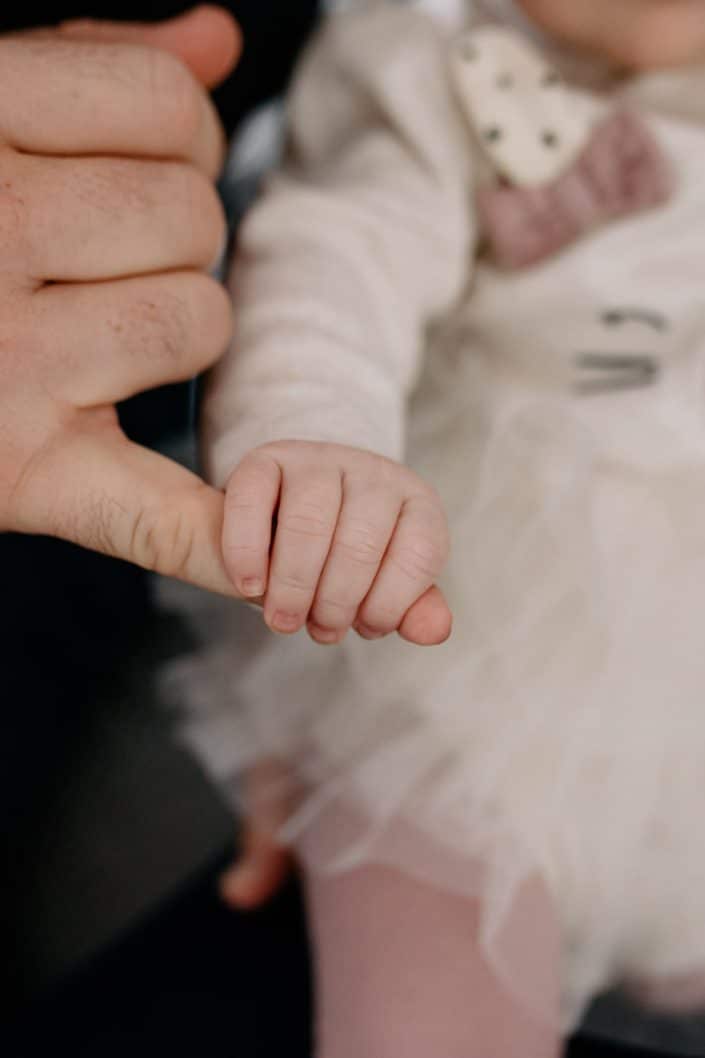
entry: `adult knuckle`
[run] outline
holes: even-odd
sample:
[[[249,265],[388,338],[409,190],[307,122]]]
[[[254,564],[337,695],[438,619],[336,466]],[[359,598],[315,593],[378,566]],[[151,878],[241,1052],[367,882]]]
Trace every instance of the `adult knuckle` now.
[[[217,194],[211,181],[196,167],[186,162],[176,163],[176,169],[180,172],[183,183],[183,197],[194,211],[196,217],[212,225],[215,216],[220,221],[221,215],[218,204]]]
[[[214,267],[225,244],[226,234],[226,221],[223,206],[211,181],[194,166],[187,163],[173,163],[169,170],[171,187],[164,192],[170,195],[173,215],[172,223],[178,224],[181,241],[187,241],[192,264],[205,269]]]
[[[57,361],[57,354],[53,347],[50,353],[45,347],[47,343],[46,337],[23,305],[17,303],[14,297],[7,301],[0,296],[0,394],[7,399],[9,393],[17,392],[29,385],[35,388],[38,374],[45,375],[47,366]]]
[[[151,98],[154,121],[158,124],[162,135],[166,134],[176,150],[188,152],[196,137],[202,120],[203,106],[199,87],[191,74],[181,61],[162,49],[145,48],[143,53],[146,68],[148,88]]]
[[[233,332],[233,309],[231,299],[226,289],[214,279],[204,274],[194,273],[191,279],[191,294],[193,301],[197,333],[203,337],[200,346],[203,356],[203,366],[209,366],[220,357],[230,342]]]
[[[213,266],[224,245],[226,234],[226,220],[222,204],[214,185],[208,177],[193,166],[186,166],[185,171],[186,190],[190,212],[194,222],[194,230],[198,237],[203,264]]]
[[[136,298],[120,312],[108,320],[108,326],[119,346],[134,358],[180,363],[193,341],[191,320],[187,303],[177,294],[162,290],[157,293],[143,295]]]
[[[129,210],[143,216],[155,207],[155,197],[152,180],[147,178],[144,164],[127,159],[107,158],[84,163],[70,175],[72,194],[81,205],[112,219],[124,217],[124,211]]]
[[[194,534],[187,512],[178,504],[165,508],[144,508],[134,517],[129,548],[129,554],[134,562],[146,569],[172,577],[180,578],[186,576],[195,545]]]
[[[17,259],[24,256],[28,248],[29,224],[29,209],[25,192],[16,183],[10,175],[0,170],[0,241],[5,251],[8,260]]]
[[[79,508],[74,509],[57,506],[50,520],[58,534],[69,539],[82,539],[88,548],[108,555],[117,553],[118,524],[121,513],[112,497],[106,492],[94,490],[85,495]]]

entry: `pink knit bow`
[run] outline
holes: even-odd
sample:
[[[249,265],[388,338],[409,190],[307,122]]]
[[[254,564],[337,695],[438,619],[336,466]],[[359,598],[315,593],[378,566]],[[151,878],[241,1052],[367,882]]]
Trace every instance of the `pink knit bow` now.
[[[597,126],[587,146],[575,164],[551,184],[538,188],[516,188],[504,185],[483,187],[478,194],[478,206],[484,236],[494,260],[501,267],[514,270],[535,264],[560,251],[593,229],[614,219],[661,205],[669,199],[673,190],[673,178],[667,159],[644,122],[631,112],[621,109]]]

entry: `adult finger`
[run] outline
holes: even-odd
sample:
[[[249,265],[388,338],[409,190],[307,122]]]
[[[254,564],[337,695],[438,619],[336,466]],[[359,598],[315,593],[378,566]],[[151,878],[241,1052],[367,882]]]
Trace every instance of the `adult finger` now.
[[[72,20],[62,23],[58,28],[62,36],[75,40],[115,43],[141,44],[161,48],[182,60],[202,84],[211,89],[227,77],[232,70],[241,52],[242,40],[240,31],[231,14],[222,8],[211,5],[201,5],[171,19],[153,24],[112,22],[89,19]]]
[[[406,500],[383,563],[372,587],[359,612],[355,628],[365,638],[376,638],[396,631],[412,605],[434,585],[445,563],[448,553],[448,536],[445,521],[437,504],[430,495],[420,493]]]
[[[12,528],[17,531],[57,536],[93,550],[116,557],[170,577],[174,577],[226,595],[235,595],[222,560],[220,546],[224,499],[222,493],[204,484],[197,476],[160,455],[129,442],[117,428],[114,410],[108,408],[86,417],[86,429],[79,422],[73,430],[64,432],[35,456],[14,493]]]
[[[223,133],[210,99],[184,64],[166,51],[142,45],[64,39],[55,35],[0,37],[0,140],[26,153],[73,156],[103,154],[166,159],[179,159],[192,162],[211,176],[220,168],[223,152]]]
[[[325,564],[338,517],[342,495],[341,474],[337,467],[318,467],[302,464],[296,468],[284,467],[280,501],[264,611],[265,621],[272,630],[285,634],[295,633],[305,624],[314,598],[321,572]]]
[[[69,405],[85,408],[117,403],[152,387],[188,379],[207,369],[221,356],[231,336],[232,312],[230,299],[220,284],[204,274],[184,272],[92,284],[50,284],[40,289],[31,299],[30,317],[34,341],[42,344],[37,351],[45,365],[44,386],[56,398]]]
[[[13,160],[12,171],[22,184],[21,204],[7,202],[7,210],[13,207],[12,225],[6,225],[6,244],[12,239],[13,262],[36,280],[83,281],[114,278],[182,268],[210,268],[222,250],[226,228],[222,206],[211,181],[194,167],[183,163],[109,158],[61,159],[28,157]]]
[[[397,523],[400,504],[398,494],[391,491],[371,490],[365,482],[346,475],[343,480],[343,497],[341,509],[329,556],[320,580],[308,624],[309,633],[318,643],[335,644],[341,640],[354,621],[361,603],[367,595],[374,581]]]

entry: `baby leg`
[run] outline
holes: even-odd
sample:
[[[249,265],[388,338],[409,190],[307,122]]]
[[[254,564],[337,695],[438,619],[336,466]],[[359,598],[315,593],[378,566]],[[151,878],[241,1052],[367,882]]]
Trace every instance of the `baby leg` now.
[[[316,971],[317,1028],[317,1058],[555,1058],[561,1051],[557,1029],[533,1017],[513,1000],[493,974],[478,945],[478,911],[475,902],[419,882],[387,866],[370,866],[335,876],[307,875],[307,893]],[[558,966],[551,944],[522,961],[545,983],[545,1009],[558,1020]],[[531,914],[545,908],[549,932],[552,928],[548,898],[540,891],[541,900],[529,899]]]

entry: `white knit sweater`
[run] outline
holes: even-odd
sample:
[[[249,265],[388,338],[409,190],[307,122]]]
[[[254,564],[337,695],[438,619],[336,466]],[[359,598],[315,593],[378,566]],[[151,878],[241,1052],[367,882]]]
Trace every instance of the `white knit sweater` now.
[[[254,447],[273,440],[294,439],[336,442],[366,448],[396,459],[404,459],[406,406],[421,366],[429,329],[455,306],[471,284],[477,235],[473,192],[479,161],[453,88],[448,62],[449,38],[469,17],[527,26],[512,0],[420,0],[416,3],[353,0],[366,11],[342,13],[330,18],[303,62],[289,101],[290,146],[286,162],[243,224],[230,281],[234,301],[235,333],[231,348],[213,374],[204,406],[204,459],[207,475],[221,487],[242,457]],[[570,74],[584,83],[583,71],[569,55]]]
[[[291,147],[287,164],[243,225],[231,279],[236,325],[232,347],[214,374],[204,409],[206,470],[220,486],[240,459],[255,446],[278,439],[324,440],[368,448],[395,458],[403,458],[405,404],[418,372],[426,328],[459,297],[466,282],[474,235],[470,189],[472,178],[467,142],[447,74],[445,30],[437,23],[402,8],[386,7],[364,18],[343,15],[331,19],[304,63],[290,100]]]

